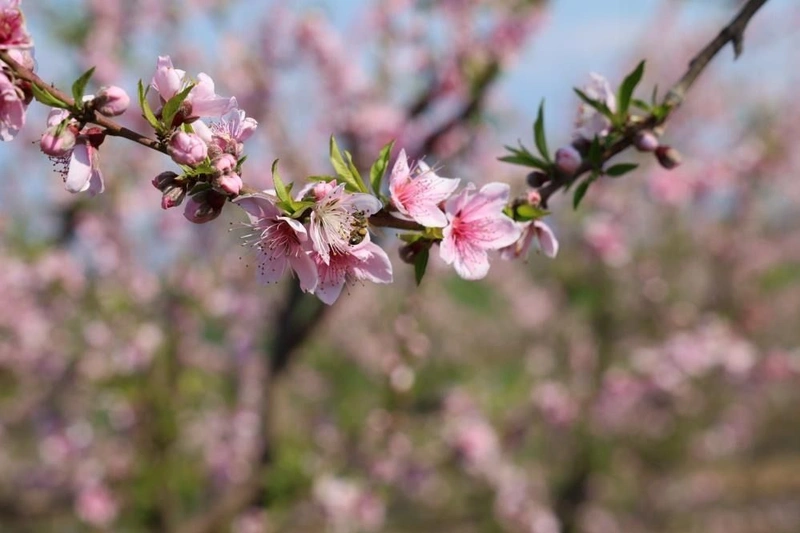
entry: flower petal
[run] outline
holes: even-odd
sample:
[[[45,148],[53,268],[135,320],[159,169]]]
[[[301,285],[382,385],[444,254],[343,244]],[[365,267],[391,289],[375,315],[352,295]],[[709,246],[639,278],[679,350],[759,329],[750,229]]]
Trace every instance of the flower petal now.
[[[550,258],[555,258],[559,249],[559,243],[550,227],[543,222],[537,220],[534,223],[534,229],[540,248],[544,255]]]
[[[370,242],[365,245],[353,250],[353,255],[362,261],[351,267],[352,275],[358,280],[365,280],[377,283],[391,283],[393,279],[392,264],[386,252],[376,244]]]
[[[283,248],[275,248],[261,250],[258,256],[257,279],[259,283],[264,284],[276,283],[280,280],[284,273],[287,265],[287,257]]]
[[[296,274],[298,278],[300,287],[304,292],[312,292],[316,289],[318,282],[318,274],[316,266],[314,262],[308,254],[301,253],[297,255],[289,255],[288,260],[293,270]]]
[[[65,180],[65,186],[66,190],[72,193],[83,192],[89,188],[92,175],[91,152],[92,148],[85,142],[80,142],[75,145],[72,152],[67,176]]]

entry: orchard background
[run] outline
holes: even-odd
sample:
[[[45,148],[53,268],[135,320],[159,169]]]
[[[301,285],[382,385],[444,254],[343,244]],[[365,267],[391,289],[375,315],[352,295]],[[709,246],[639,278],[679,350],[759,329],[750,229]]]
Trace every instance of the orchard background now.
[[[0,145],[3,173],[0,206],[0,532],[357,532],[790,532],[800,530],[800,329],[800,104],[797,99],[800,8],[787,0],[771,0],[748,25],[743,55],[734,64],[727,49],[714,61],[669,121],[664,138],[683,154],[683,164],[668,172],[647,154],[626,155],[641,166],[621,179],[599,178],[576,211],[569,195],[555,194],[548,219],[562,246],[554,261],[533,252],[526,262],[495,262],[483,281],[463,281],[434,255],[418,288],[412,267],[399,261],[394,230],[375,232],[395,264],[393,285],[355,284],[331,308],[301,292],[293,281],[266,287],[256,284],[252,251],[240,245],[242,211],[228,209],[212,224],[190,225],[177,209],[163,211],[150,179],[172,164],[162,154],[110,137],[100,153],[107,191],[93,198],[68,194],[38,147],[47,111],[34,103],[16,141]],[[597,70],[615,85],[642,59],[647,59],[642,98],[657,84],[665,90],[683,73],[690,58],[729,21],[739,4],[720,0],[609,2],[499,0],[270,2],[117,0],[43,1],[22,4],[35,41],[39,75],[62,88],[94,65],[93,87],[115,83],[134,95],[138,78],[149,81],[157,55],[169,55],[187,71],[209,73],[260,125],[248,144],[247,180],[271,188],[270,165],[279,157],[284,178],[298,180],[325,171],[328,137],[333,133],[364,169],[390,139],[449,176],[475,182],[502,181],[524,194],[526,169],[499,162],[504,145],[531,144],[531,123],[544,96],[550,146],[569,145],[578,100],[572,91]],[[136,109],[120,121],[142,129]]]

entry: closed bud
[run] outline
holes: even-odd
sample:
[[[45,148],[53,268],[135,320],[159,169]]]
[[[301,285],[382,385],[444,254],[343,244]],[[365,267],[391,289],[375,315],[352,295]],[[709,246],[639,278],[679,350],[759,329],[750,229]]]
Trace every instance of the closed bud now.
[[[186,219],[194,223],[199,224],[205,223],[215,219],[220,215],[227,197],[221,194],[210,191],[206,191],[190,197],[186,202],[183,215]]]
[[[677,150],[669,146],[662,145],[656,149],[655,154],[661,166],[668,170],[679,166],[682,161],[682,157]]]
[[[154,187],[159,190],[163,192],[169,186],[174,185],[175,181],[178,176],[175,172],[169,171],[165,171],[156,176],[151,182]]]
[[[528,174],[526,178],[526,182],[529,187],[536,188],[540,187],[546,183],[549,178],[547,174],[543,172],[538,170],[534,170]]]
[[[542,200],[541,195],[538,190],[533,189],[528,191],[526,199],[530,205],[535,206],[539,206]]]
[[[557,168],[563,173],[568,176],[574,175],[581,165],[582,159],[580,152],[574,146],[567,146],[557,149],[555,156],[555,163]]]
[[[229,194],[234,196],[238,195],[243,185],[241,178],[235,171],[237,163],[236,158],[230,154],[225,153],[212,162],[212,166],[215,170],[215,186]]]
[[[40,148],[43,153],[52,157],[63,157],[75,146],[76,140],[76,132],[74,127],[69,126],[63,127],[60,124],[47,129],[40,140]]]
[[[130,99],[127,93],[122,88],[115,86],[103,87],[97,92],[93,101],[93,105],[96,110],[103,115],[111,117],[123,114],[128,108],[130,104]]]
[[[170,139],[167,150],[171,158],[178,164],[190,166],[195,166],[204,161],[207,155],[207,147],[204,141],[196,134],[177,131]]]
[[[183,187],[176,185],[168,185],[163,191],[161,205],[162,209],[169,209],[180,205],[186,196],[186,191]]]
[[[642,130],[637,133],[634,140],[634,143],[637,149],[644,152],[650,152],[654,151],[658,148],[659,144],[658,138],[656,136],[651,130]]]

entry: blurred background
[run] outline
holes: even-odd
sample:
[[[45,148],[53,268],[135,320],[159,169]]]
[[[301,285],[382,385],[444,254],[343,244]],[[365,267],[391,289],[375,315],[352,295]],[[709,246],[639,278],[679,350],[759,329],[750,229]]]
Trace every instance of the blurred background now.
[[[36,146],[47,111],[32,105],[26,127],[14,142],[0,145],[0,295],[0,532],[440,532],[469,533],[794,532],[800,530],[800,155],[800,104],[797,99],[800,7],[789,0],[771,0],[752,21],[741,59],[723,49],[669,125],[665,140],[684,154],[684,165],[668,173],[648,158],[627,154],[642,166],[624,179],[597,182],[577,213],[566,195],[553,198],[551,223],[562,244],[553,261],[533,253],[525,263],[495,262],[486,280],[466,283],[435,258],[421,287],[415,287],[413,269],[399,261],[392,232],[378,234],[395,262],[395,284],[353,286],[330,309],[297,290],[293,281],[265,288],[255,284],[253,259],[239,243],[242,212],[228,208],[216,222],[198,227],[185,221],[179,209],[163,212],[151,177],[173,167],[167,157],[109,137],[99,153],[108,191],[94,199],[69,195]],[[95,83],[121,85],[133,95],[139,77],[149,83],[159,54],[191,73],[206,72],[261,125],[246,147],[245,181],[268,187],[271,160],[280,157],[283,176],[297,180],[327,171],[327,137],[333,132],[363,168],[392,137],[414,157],[441,166],[441,175],[474,182],[505,181],[521,194],[526,170],[497,162],[504,144],[530,143],[531,127],[539,101],[545,97],[550,147],[568,144],[578,103],[571,91],[598,71],[616,84],[641,58],[648,61],[640,98],[674,83],[691,57],[727,23],[740,4],[722,0],[473,0],[297,1],[38,0],[24,2],[42,77],[65,89],[87,67],[97,65]],[[146,131],[134,110],[122,120],[135,129]]]

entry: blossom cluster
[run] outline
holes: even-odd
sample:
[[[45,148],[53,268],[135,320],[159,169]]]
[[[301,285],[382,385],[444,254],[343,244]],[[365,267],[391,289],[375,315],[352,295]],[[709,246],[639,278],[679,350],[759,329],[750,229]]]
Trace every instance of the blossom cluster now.
[[[485,277],[489,269],[489,252],[499,250],[506,259],[525,256],[535,237],[546,256],[556,256],[558,244],[551,230],[539,220],[516,221],[507,214],[511,187],[502,183],[488,183],[478,190],[471,184],[455,194],[461,180],[441,177],[423,161],[410,165],[405,151],[401,150],[389,175],[388,199],[380,194],[380,174],[373,188],[379,193],[359,192],[368,190],[355,170],[342,171],[342,175],[310,183],[292,199],[274,168],[275,189],[241,196],[234,200],[249,215],[248,233],[244,240],[258,253],[258,278],[263,283],[276,283],[289,267],[296,275],[302,290],[314,294],[327,305],[336,301],[346,284],[362,281],[390,284],[393,275],[391,263],[385,251],[371,240],[369,217],[382,211],[394,217],[418,224],[421,230],[405,239],[408,244],[401,253],[404,259],[415,263],[422,254],[426,264],[428,251],[433,244],[438,244],[441,259],[452,266],[462,278],[473,280]],[[343,160],[332,140],[332,161]],[[384,166],[390,150],[388,145],[383,152]]]

